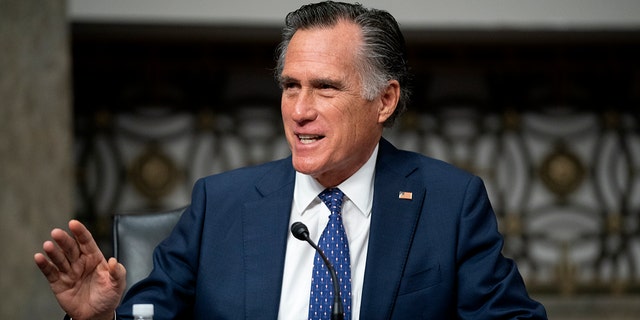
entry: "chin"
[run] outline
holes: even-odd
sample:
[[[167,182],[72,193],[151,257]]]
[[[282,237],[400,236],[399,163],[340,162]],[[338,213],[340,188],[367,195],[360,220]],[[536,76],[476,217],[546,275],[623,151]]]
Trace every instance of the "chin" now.
[[[304,174],[311,175],[315,172],[318,167],[318,166],[317,162],[313,161],[313,159],[303,159],[297,158],[294,156],[292,160],[292,163],[295,170],[299,172]]]

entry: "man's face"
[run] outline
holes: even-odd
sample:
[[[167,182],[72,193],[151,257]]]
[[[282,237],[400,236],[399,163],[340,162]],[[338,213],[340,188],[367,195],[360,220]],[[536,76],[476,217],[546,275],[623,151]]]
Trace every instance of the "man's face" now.
[[[356,51],[362,44],[360,29],[354,24],[340,21],[336,26],[328,28],[317,28],[297,31],[291,40],[286,53],[284,66],[281,77],[283,91],[282,96],[281,109],[286,137],[292,152],[294,168],[298,171],[312,176],[326,187],[334,186],[340,183],[357,171],[369,158],[382,133],[382,124],[390,113],[384,106],[383,99],[377,98],[369,102],[362,97],[362,79],[356,67]]]

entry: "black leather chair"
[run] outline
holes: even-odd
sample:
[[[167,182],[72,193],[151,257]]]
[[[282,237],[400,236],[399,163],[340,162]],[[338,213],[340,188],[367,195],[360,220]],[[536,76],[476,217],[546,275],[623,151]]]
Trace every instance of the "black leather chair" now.
[[[114,256],[124,265],[127,270],[127,284],[126,291],[134,284],[149,274],[152,268],[152,255],[153,251],[160,241],[167,237],[186,208],[187,207],[184,207],[162,212],[127,214],[123,213],[115,214],[113,220],[113,242]]]

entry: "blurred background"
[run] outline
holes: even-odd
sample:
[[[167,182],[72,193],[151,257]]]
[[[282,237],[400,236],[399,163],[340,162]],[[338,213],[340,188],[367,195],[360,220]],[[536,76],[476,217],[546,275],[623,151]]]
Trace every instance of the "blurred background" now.
[[[76,217],[88,225],[107,256],[111,254],[111,219],[114,212],[143,212],[176,208],[188,204],[192,184],[199,177],[288,155],[279,113],[279,91],[273,77],[274,53],[285,14],[308,2],[288,0],[279,1],[37,0],[0,0],[0,255],[4,258],[0,268],[0,319],[61,319],[63,315],[32,259],[53,227],[64,227],[68,219]],[[360,3],[392,12],[405,33],[414,80],[414,95],[408,112],[385,136],[398,146],[442,159],[483,177],[506,240],[504,254],[516,260],[532,295],[546,305],[551,319],[638,319],[640,307],[640,2],[635,0],[510,0],[456,1],[433,0],[393,1],[373,0]]]

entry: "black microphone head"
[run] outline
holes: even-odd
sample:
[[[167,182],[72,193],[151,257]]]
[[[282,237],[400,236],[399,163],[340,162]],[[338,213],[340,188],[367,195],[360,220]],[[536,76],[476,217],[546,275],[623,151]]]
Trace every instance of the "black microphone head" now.
[[[291,226],[291,231],[294,236],[295,237],[300,240],[305,241],[306,241],[309,236],[309,232],[307,227],[304,223],[300,222],[294,222]]]

